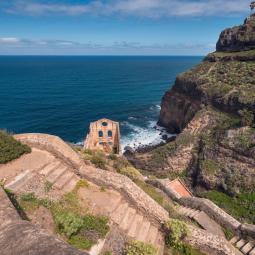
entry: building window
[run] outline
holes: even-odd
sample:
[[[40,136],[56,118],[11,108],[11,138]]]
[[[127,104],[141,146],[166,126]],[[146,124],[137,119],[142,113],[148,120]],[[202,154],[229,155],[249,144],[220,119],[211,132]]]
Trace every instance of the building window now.
[[[103,131],[99,131],[98,133],[99,137],[103,137]]]
[[[113,143],[112,142],[108,142],[109,145],[113,145]]]
[[[104,142],[99,142],[99,145],[104,145]]]
[[[108,137],[112,137],[112,131],[110,129],[108,132]]]
[[[107,125],[108,127],[108,123],[106,122],[102,122],[102,126],[106,127]]]

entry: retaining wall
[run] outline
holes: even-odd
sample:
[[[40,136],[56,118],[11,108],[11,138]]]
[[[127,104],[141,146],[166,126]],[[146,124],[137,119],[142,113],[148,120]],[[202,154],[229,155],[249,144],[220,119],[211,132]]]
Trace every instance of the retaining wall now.
[[[148,184],[149,183],[159,188],[165,192],[170,198],[184,206],[203,211],[211,218],[224,227],[232,230],[238,234],[240,234],[244,236],[248,236],[254,238],[255,236],[255,225],[247,224],[243,224],[224,211],[211,201],[207,199],[195,197],[187,198],[189,197],[182,197],[176,192],[168,187],[169,181],[168,179],[158,180],[148,180]]]

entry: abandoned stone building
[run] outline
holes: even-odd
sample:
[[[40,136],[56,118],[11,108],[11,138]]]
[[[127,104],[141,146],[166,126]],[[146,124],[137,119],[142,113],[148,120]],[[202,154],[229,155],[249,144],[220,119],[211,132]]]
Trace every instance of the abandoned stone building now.
[[[120,154],[121,150],[120,145],[120,134],[119,123],[105,118],[104,118],[97,121],[90,123],[90,128],[89,133],[86,138],[84,143],[84,147],[85,149],[96,150],[101,150],[105,152],[106,153],[111,153]]]

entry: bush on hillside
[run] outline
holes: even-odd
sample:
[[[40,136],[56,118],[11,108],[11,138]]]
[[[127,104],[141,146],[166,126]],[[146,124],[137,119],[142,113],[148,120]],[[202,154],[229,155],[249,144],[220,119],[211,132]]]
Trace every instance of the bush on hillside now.
[[[31,152],[31,148],[28,146],[23,144],[16,140],[10,135],[3,131],[0,131],[0,164],[4,164],[8,162],[18,158],[24,154],[26,153],[30,153]]]
[[[127,248],[126,251],[125,255],[156,255],[157,253],[157,249],[153,246],[149,244],[146,244],[142,242],[137,241],[133,241],[135,242],[130,243]]]
[[[185,244],[183,243],[183,239],[187,236],[189,235],[189,231],[188,227],[185,222],[176,219],[172,219],[168,221],[165,226],[168,232],[168,233],[166,236],[166,246],[169,248],[173,247],[174,248],[181,251],[182,250],[184,249]]]
[[[119,173],[128,177],[132,180],[134,181],[137,180],[142,180],[143,178],[143,176],[141,174],[136,168],[132,167],[128,166],[130,167],[126,167],[122,168],[118,171]]]

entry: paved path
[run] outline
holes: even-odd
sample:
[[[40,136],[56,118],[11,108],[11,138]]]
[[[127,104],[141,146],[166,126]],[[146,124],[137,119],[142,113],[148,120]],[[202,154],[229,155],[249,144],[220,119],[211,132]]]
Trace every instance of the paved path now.
[[[197,210],[182,206],[178,206],[177,209],[178,212],[183,215],[195,220],[199,225],[207,231],[213,234],[225,237],[224,233],[220,225],[210,218],[207,214],[202,211]]]
[[[237,236],[234,236],[230,241],[231,244],[233,245],[244,254],[247,255],[255,255],[255,240],[251,241],[252,240],[246,240],[241,238]]]
[[[33,148],[32,153],[24,156],[0,168],[0,174],[3,173],[9,172],[9,174],[1,175],[6,179],[5,187],[16,193],[33,192],[38,196],[43,197],[50,194],[51,198],[55,198],[71,191],[72,191],[80,179],[75,173],[74,169],[60,159],[45,151]],[[115,191],[105,192],[99,190],[101,188],[91,183],[91,187],[83,189],[79,193],[82,199],[90,200],[90,207],[92,211],[96,208],[98,213],[106,215],[110,218],[111,222],[117,224],[119,228],[125,232],[130,238],[152,244],[159,250],[159,255],[163,254],[164,246],[164,239],[162,234],[157,227],[151,224],[149,220],[130,205],[121,195],[121,194]],[[96,254],[99,246],[98,246],[93,249],[91,254]],[[52,186],[51,191],[46,192],[46,185]]]
[[[113,190],[108,190],[101,189],[95,185],[90,184],[88,188],[81,188],[78,192],[80,198],[86,202],[92,210],[92,213],[98,214],[105,215],[109,217],[112,223],[116,224],[127,236],[133,239],[137,240],[154,245],[158,249],[159,253],[157,254],[163,254],[164,246],[164,238],[162,234],[159,230],[157,226],[153,225],[146,217],[146,215],[144,215],[139,212],[128,203],[121,195],[121,194]]]

